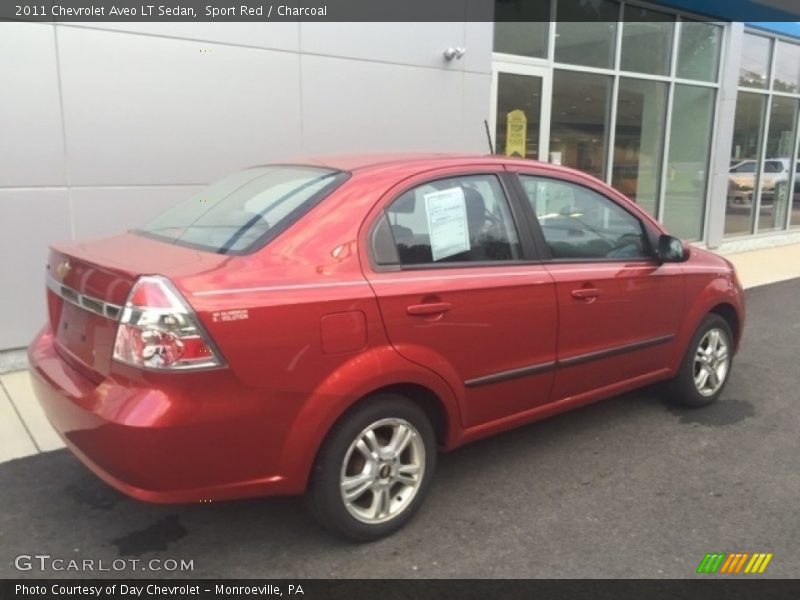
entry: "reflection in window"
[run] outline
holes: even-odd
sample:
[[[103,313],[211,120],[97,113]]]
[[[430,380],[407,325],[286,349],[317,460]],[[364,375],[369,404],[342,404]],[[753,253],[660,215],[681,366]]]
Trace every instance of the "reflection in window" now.
[[[795,177],[792,192],[792,211],[790,225],[792,228],[796,228],[800,227],[800,159],[795,165]],[[800,145],[798,148],[798,156],[800,156]]]
[[[681,84],[675,84],[668,156],[668,166],[663,222],[674,235],[689,239],[700,239],[702,234],[709,156],[714,111],[715,89]]]
[[[495,141],[496,139],[496,153],[509,156],[521,156],[535,159],[539,158],[539,139],[542,81],[539,77],[499,72],[498,81]]]
[[[762,141],[763,124],[766,104],[766,96],[754,93],[740,92],[737,97],[726,205],[725,227],[724,231],[725,235],[737,235],[750,233],[752,229],[757,168]]]
[[[761,193],[758,224],[758,232],[784,228],[788,206],[788,188],[791,177],[790,168],[795,138],[795,130],[798,100],[774,96],[772,100],[767,138],[766,153],[760,178]]]
[[[767,89],[769,81],[769,67],[771,55],[771,40],[765,37],[744,33],[739,76],[739,86]]]
[[[611,84],[612,78],[609,76],[561,70],[555,70],[553,80],[551,129],[550,130],[550,161],[579,169],[600,178],[604,177],[605,170]]]
[[[656,214],[661,168],[667,93],[667,84],[662,82],[625,78],[620,78],[618,98],[612,183],[614,187],[634,200],[652,215]]]
[[[613,67],[616,27],[619,10],[618,3],[607,0],[559,0],[556,9],[558,22],[556,26],[555,60],[559,62],[595,67],[608,68]]]
[[[547,54],[549,15],[549,2],[523,2],[495,0],[494,51],[511,54],[539,58],[544,58]]]
[[[776,91],[791,93],[800,93],[800,45],[778,41],[776,50],[775,69],[773,88]]]
[[[557,259],[622,259],[640,258],[649,256],[648,246],[641,223],[638,219],[610,200],[588,188],[558,180],[522,175],[520,180],[535,213],[552,256]]]
[[[622,43],[621,66],[622,70],[662,75],[669,74],[674,22],[675,18],[671,15],[631,5],[626,5],[624,15],[623,38]]]
[[[722,29],[720,26],[708,23],[686,20],[682,20],[680,27],[679,49],[676,75],[680,78],[717,82]]]
[[[502,188],[495,176],[481,175],[457,177],[429,182],[406,192],[396,199],[386,211],[391,232],[401,264],[408,265],[453,262],[478,262],[520,259],[521,251],[516,232]]]

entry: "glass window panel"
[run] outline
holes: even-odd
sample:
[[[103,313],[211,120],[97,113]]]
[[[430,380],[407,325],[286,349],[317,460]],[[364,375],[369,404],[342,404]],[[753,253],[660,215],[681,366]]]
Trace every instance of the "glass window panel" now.
[[[611,200],[585,187],[553,179],[528,176],[521,176],[520,180],[535,213],[544,237],[554,259],[623,259],[650,257],[649,246],[640,221]]]
[[[796,93],[800,92],[800,45],[779,41],[777,43],[773,89],[777,91],[792,93]]]
[[[720,26],[703,22],[683,20],[680,26],[680,32],[678,56],[676,75],[680,78],[707,81],[717,81],[722,30]]]
[[[551,129],[550,134],[550,161],[583,170],[602,179],[605,171],[607,139],[611,85],[612,80],[611,76],[559,70],[555,70],[553,80]]]
[[[390,230],[397,248],[400,264],[407,265],[453,262],[479,262],[517,260],[521,255],[520,245],[504,192],[496,176],[487,175],[456,177],[429,182],[403,193],[387,209]]]
[[[724,235],[738,235],[750,233],[752,229],[754,206],[755,175],[757,168],[762,141],[766,103],[766,96],[762,94],[739,92],[737,99],[736,106],[728,185]]]
[[[765,156],[759,180],[761,192],[758,225],[758,232],[784,228],[788,206],[788,188],[790,181],[790,168],[795,140],[795,130],[798,100],[789,98],[773,97],[770,113]]]
[[[765,37],[745,33],[743,41],[739,77],[739,86],[767,89],[769,81],[769,68],[771,53],[771,40]]]
[[[496,153],[506,155],[517,155],[535,159],[539,158],[539,139],[542,81],[540,77],[507,73],[498,73],[498,87],[495,140],[496,140]],[[518,128],[522,125],[524,132],[515,137],[514,132],[509,132],[509,117],[511,115],[511,128]],[[518,113],[512,114],[515,111],[522,111],[524,121]],[[520,141],[525,148],[520,148]]]
[[[668,159],[668,168],[664,203],[663,222],[673,235],[692,240],[700,239],[702,235],[709,153],[712,134],[715,94],[713,89],[676,83],[674,93]]]
[[[621,78],[619,84],[612,184],[616,188],[639,204],[652,215],[656,215],[656,208],[660,178],[666,112],[667,84],[662,82],[625,78]]]
[[[267,165],[247,169],[230,175],[205,187],[197,193],[158,216],[138,230],[167,243],[190,246],[221,254],[246,253],[263,246],[308,212],[348,177],[343,172],[309,166]]]
[[[621,70],[633,71],[652,74],[669,75],[674,23],[674,16],[667,14],[638,7],[634,5],[626,5],[624,13],[624,20],[621,59]]]
[[[800,227],[800,160],[795,163],[795,176],[792,195],[792,210],[790,226],[796,228]],[[800,157],[800,146],[798,146],[798,157]]]
[[[558,62],[602,68],[609,68],[613,67],[616,29],[619,10],[618,3],[607,0],[559,0],[556,8],[557,24],[556,29],[555,60]]]
[[[495,0],[494,51],[531,57],[545,58],[547,54],[549,17],[549,2],[510,2],[499,0]]]

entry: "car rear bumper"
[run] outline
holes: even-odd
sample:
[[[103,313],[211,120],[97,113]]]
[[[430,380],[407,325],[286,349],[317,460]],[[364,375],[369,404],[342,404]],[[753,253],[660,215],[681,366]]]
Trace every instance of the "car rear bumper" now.
[[[223,380],[217,385],[210,380],[204,383],[201,374],[192,374],[193,380],[182,379],[184,386],[154,387],[120,384],[110,379],[92,381],[69,365],[57,352],[51,331],[47,327],[34,340],[28,350],[35,393],[50,422],[74,454],[101,479],[125,494],[144,501],[164,503],[185,503],[297,492],[285,476],[278,474],[277,461],[283,440],[261,422],[265,405],[262,397],[255,401],[244,388],[240,396],[231,387],[232,375],[218,372],[210,377]]]

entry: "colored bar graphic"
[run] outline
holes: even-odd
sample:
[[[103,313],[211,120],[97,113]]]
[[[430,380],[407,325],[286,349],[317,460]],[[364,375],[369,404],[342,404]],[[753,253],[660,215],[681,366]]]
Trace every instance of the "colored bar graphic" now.
[[[742,553],[732,553],[728,555],[728,559],[720,570],[719,573],[733,573],[741,561]]]
[[[730,571],[729,570],[736,556],[735,554],[730,554],[727,558],[723,564],[722,568],[720,570],[721,573],[725,573]]]
[[[746,561],[749,556],[749,553],[743,553],[741,560],[738,563],[736,567],[735,573],[739,573],[742,569],[745,564]]]
[[[707,553],[701,562],[696,572],[699,573],[716,573],[726,556],[726,553],[712,553],[714,554]]]
[[[759,553],[735,552],[730,554],[722,553],[707,553],[696,570],[698,574],[738,574],[743,572],[745,574],[759,574],[763,573],[774,555],[771,553]]]

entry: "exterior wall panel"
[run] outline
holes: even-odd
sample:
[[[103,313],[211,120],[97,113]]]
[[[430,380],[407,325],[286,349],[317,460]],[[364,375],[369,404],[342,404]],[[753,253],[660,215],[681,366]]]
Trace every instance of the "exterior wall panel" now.
[[[0,23],[0,186],[7,187],[65,184],[64,146],[59,98],[59,87],[53,25],[18,23]]]
[[[305,155],[382,150],[487,151],[483,126],[489,107],[492,23],[386,24],[360,23],[337,27],[292,23],[160,23],[0,24],[0,226],[0,350],[25,346],[45,320],[43,274],[48,244],[65,239],[104,236],[135,227],[222,174],[251,165]],[[441,55],[447,46],[466,46],[467,54],[463,59],[446,62]]]
[[[0,223],[2,227],[0,238],[0,323],[0,349],[19,347],[28,343],[34,334],[45,323],[45,267],[48,251],[47,245],[55,240],[71,238],[70,223],[71,218],[67,188],[52,189],[30,188],[26,189],[0,189]]]

